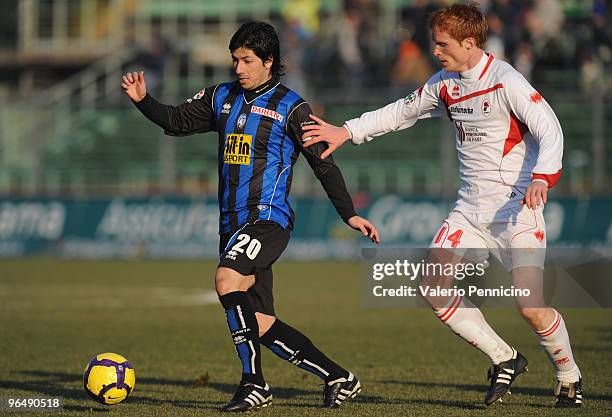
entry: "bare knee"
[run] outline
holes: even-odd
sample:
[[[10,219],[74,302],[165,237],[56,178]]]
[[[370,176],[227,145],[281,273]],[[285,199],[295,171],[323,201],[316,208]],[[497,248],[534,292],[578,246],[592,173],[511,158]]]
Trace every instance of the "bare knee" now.
[[[222,296],[231,292],[240,291],[247,291],[254,283],[254,276],[245,276],[229,268],[221,267],[217,269],[215,277],[215,287],[218,295]]]
[[[532,323],[537,323],[543,321],[546,312],[546,308],[523,307],[519,308],[519,312],[524,319]]]
[[[274,323],[277,317],[257,312],[255,314],[258,324],[259,331],[259,335],[260,337],[268,331]]]

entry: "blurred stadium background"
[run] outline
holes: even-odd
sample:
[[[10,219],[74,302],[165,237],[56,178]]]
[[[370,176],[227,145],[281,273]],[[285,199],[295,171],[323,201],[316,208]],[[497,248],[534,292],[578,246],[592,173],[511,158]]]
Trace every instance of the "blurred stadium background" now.
[[[5,397],[57,396],[65,399],[64,416],[100,413],[119,416],[212,415],[234,392],[238,366],[213,286],[217,240],[217,154],[215,133],[179,139],[166,137],[130,104],[119,87],[122,72],[145,69],[150,92],[164,102],[179,104],[206,86],[233,78],[227,45],[238,24],[251,18],[273,21],[280,34],[288,72],[283,81],[306,97],[320,115],[335,123],[409,94],[437,68],[429,53],[428,13],[446,1],[408,0],[1,0],[0,5],[0,259],[0,292],[0,389]],[[299,161],[292,186],[297,222],[290,245],[275,269],[276,308],[282,318],[303,330],[333,357],[342,359],[364,382],[364,393],[337,414],[350,416],[431,415],[490,415],[481,404],[486,385],[484,357],[445,329],[428,310],[364,309],[359,264],[352,261],[365,241],[340,221],[306,163]],[[565,132],[564,174],[546,209],[549,245],[612,248],[612,99],[612,22],[611,1],[567,0],[481,1],[490,18],[489,51],[512,62],[538,88],[555,109]],[[357,149],[347,146],[335,154],[359,212],[376,223],[387,245],[426,245],[453,203],[458,183],[453,135],[447,119],[428,121]],[[612,389],[610,309],[564,309],[575,352],[586,381],[588,415],[610,416]],[[491,324],[529,356],[531,367],[502,407],[509,415],[552,416],[553,368],[518,315],[502,308],[486,312]],[[122,353],[137,369],[136,390],[128,402],[105,409],[89,401],[82,387],[82,369],[93,355],[107,351]],[[318,379],[292,371],[266,351],[263,360],[276,400],[268,415],[320,415]],[[64,258],[106,259],[102,262],[68,261]],[[167,258],[190,258],[194,261],[172,262]]]
[[[217,154],[215,135],[170,139],[138,113],[121,91],[119,78],[124,71],[145,69],[151,94],[167,103],[179,104],[205,86],[233,78],[227,45],[238,24],[249,19],[268,19],[278,28],[288,71],[283,81],[307,98],[319,114],[336,123],[410,93],[437,68],[431,57],[427,15],[447,1],[407,0],[122,0],[3,0],[0,11],[0,255],[44,254],[71,257],[210,257],[215,255]],[[481,0],[488,13],[490,29],[488,51],[513,63],[542,93],[556,111],[565,132],[564,174],[547,209],[550,245],[606,245],[612,242],[610,223],[612,180],[612,101],[608,95],[612,88],[612,4],[602,0]],[[336,154],[359,211],[380,225],[383,239],[390,244],[426,244],[455,197],[458,181],[452,132],[447,119],[427,121],[361,148],[346,147]],[[299,221],[287,257],[351,257],[361,241],[341,224],[306,164],[299,162],[292,188]]]

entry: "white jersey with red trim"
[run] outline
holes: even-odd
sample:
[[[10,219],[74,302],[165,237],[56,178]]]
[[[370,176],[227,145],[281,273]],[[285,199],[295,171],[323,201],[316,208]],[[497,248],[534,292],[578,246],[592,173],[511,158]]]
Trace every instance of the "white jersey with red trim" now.
[[[358,118],[347,121],[344,126],[350,131],[353,144],[361,144],[385,133],[413,126],[418,120],[434,117],[448,116],[455,127],[461,184],[455,209],[467,212],[489,212],[513,205],[522,199],[525,191],[532,181],[544,181],[552,188],[561,174],[563,147],[563,136],[561,127],[552,109],[537,91],[511,65],[483,52],[483,56],[475,67],[463,73],[440,71],[430,78],[426,84],[410,95],[375,111],[365,113]]]

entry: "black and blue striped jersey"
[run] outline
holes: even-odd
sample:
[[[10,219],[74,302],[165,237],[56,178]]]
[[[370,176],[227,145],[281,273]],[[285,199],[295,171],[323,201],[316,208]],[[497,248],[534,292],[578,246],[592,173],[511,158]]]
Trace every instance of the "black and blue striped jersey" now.
[[[273,220],[284,228],[292,228],[295,216],[291,206],[290,191],[294,165],[300,153],[304,155],[342,218],[346,221],[356,214],[341,173],[330,156],[324,160],[319,157],[328,146],[322,143],[306,148],[302,144],[302,126],[313,122],[308,116],[313,113],[308,102],[274,78],[253,90],[243,90],[237,82],[223,83],[202,90],[191,99],[179,106],[163,105],[148,95],[136,105],[143,114],[164,129],[166,134],[177,136],[216,131],[218,135],[218,165],[219,179],[218,196],[220,212],[220,233],[227,233],[246,223],[260,219]]]

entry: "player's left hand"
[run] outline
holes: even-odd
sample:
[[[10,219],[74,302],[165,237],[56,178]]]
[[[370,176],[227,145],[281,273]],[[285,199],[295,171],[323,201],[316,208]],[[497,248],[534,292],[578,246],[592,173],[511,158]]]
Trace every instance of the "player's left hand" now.
[[[527,207],[531,209],[535,209],[540,206],[547,203],[547,197],[548,185],[541,181],[533,181],[527,189],[524,199],[520,203],[528,206]]]
[[[379,244],[380,240],[378,231],[374,225],[373,225],[367,220],[359,216],[352,216],[348,221],[348,223],[353,229],[361,231],[362,235],[367,237],[373,242]]]

